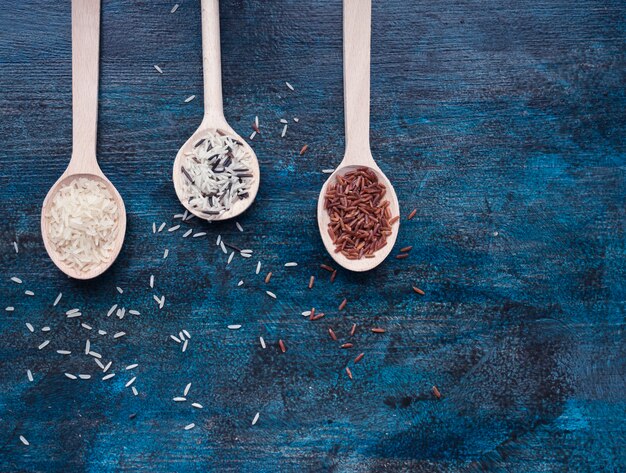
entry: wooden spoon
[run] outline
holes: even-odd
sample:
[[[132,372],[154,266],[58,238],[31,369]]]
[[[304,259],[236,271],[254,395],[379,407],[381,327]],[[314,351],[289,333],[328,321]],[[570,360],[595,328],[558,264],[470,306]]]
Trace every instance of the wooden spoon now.
[[[320,233],[326,249],[338,264],[352,271],[367,271],[379,265],[390,253],[397,237],[399,225],[399,221],[392,225],[392,234],[388,236],[386,245],[374,253],[374,257],[350,260],[341,253],[335,253],[335,246],[328,232],[329,215],[324,206],[327,186],[335,181],[337,175],[342,175],[360,167],[367,167],[377,175],[378,181],[387,188],[385,199],[389,200],[392,217],[399,215],[399,205],[395,191],[389,180],[375,163],[371,153],[369,139],[370,81],[371,0],[344,0],[343,6],[344,54],[344,103],[346,146],[344,158],[338,167],[330,176],[323,186],[318,201],[317,214]]]
[[[100,0],[72,0],[72,69],[73,143],[72,156],[68,167],[59,179],[52,187],[44,200],[41,218],[41,227],[44,244],[49,256],[59,269],[72,278],[81,279],[91,279],[103,273],[116,259],[122,247],[126,228],[126,213],[124,203],[119,193],[102,172],[96,159],[96,145],[98,102],[100,7]],[[86,178],[104,183],[116,202],[118,211],[118,232],[108,261],[87,272],[82,272],[64,263],[49,239],[49,225],[45,216],[52,203],[52,198],[61,187],[78,178]]]
[[[199,127],[179,150],[174,163],[173,174],[173,181],[178,198],[188,211],[202,219],[214,221],[230,219],[244,212],[254,201],[259,188],[260,174],[258,160],[252,148],[229,126],[224,116],[222,94],[220,42],[219,15],[219,0],[201,0],[202,22],[203,73],[204,81],[204,117]],[[218,215],[208,215],[189,205],[186,200],[183,188],[183,180],[182,167],[184,157],[200,139],[205,138],[208,131],[215,133],[218,129],[238,140],[245,148],[250,157],[250,172],[253,176],[248,198],[236,201],[229,210]]]

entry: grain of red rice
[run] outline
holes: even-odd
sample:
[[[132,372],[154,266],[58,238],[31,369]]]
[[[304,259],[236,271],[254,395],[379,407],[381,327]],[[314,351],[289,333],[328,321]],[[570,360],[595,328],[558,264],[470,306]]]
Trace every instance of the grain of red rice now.
[[[308,145],[306,143],[301,149],[299,155],[300,153],[300,156],[304,155],[308,149]]]
[[[371,331],[374,333],[385,333],[386,331],[385,329],[381,328],[379,328],[376,327],[371,329]]]
[[[353,336],[355,333],[357,326],[357,325],[355,322],[352,326],[352,327],[350,331],[350,336]]]
[[[401,254],[402,253],[406,252],[410,252],[411,251],[413,247],[411,246],[407,246],[400,249]]]
[[[334,270],[330,278],[330,282],[333,283],[335,279],[337,274],[337,270]]]
[[[420,295],[425,295],[425,292],[419,288],[414,286],[412,288],[414,292]]]
[[[348,376],[352,381],[353,378],[352,373],[350,369],[348,368],[350,367],[346,367],[345,369]]]
[[[433,386],[432,389],[432,391],[434,395],[437,399],[439,399],[441,398],[441,394],[439,390],[436,386]]]
[[[312,276],[310,278],[308,286],[309,289],[312,289],[314,284],[315,278],[312,274]]]
[[[270,272],[272,271],[268,272],[264,280],[264,281],[266,284],[269,283],[272,276],[272,272]]]
[[[404,259],[408,257],[410,255],[407,253],[402,253],[397,255],[396,254],[396,259]]]
[[[320,268],[325,270],[331,272],[331,273],[335,271],[333,267],[330,266],[325,264],[321,264],[320,267]]]
[[[324,317],[325,315],[325,313],[320,313],[318,314],[311,318],[312,321],[318,320]]]
[[[328,330],[330,337],[335,341],[339,340],[338,339],[334,331],[329,326]]]
[[[342,302],[340,304],[338,308],[339,311],[343,310],[346,306],[347,304],[347,300],[345,297]]]
[[[341,345],[341,348],[344,349],[352,348],[353,346],[353,344],[351,343],[345,343]]]
[[[407,220],[410,220],[414,218],[417,212],[417,208],[416,208],[414,209],[413,209],[409,215],[408,214]]]
[[[278,343],[281,351],[284,353],[286,352],[286,348],[285,344],[281,338]]]
[[[364,353],[360,353],[355,359],[354,362],[355,364],[359,362],[363,359],[364,355]]]

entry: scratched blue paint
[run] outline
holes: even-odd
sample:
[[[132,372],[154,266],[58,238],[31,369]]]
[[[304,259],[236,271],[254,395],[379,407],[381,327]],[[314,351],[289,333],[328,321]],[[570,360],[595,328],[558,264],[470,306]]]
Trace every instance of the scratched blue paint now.
[[[341,1],[221,1],[224,105],[228,121],[243,136],[249,136],[255,115],[259,115],[262,133],[252,143],[261,162],[262,182],[256,204],[239,220],[246,231],[239,233],[233,223],[204,224],[192,221],[182,226],[209,233],[206,238],[182,240],[182,232],[151,234],[152,222],[173,224],[172,215],[181,211],[169,178],[176,150],[199,125],[203,104],[198,2],[181,2],[176,14],[169,13],[174,2],[103,1],[98,152],[101,166],[125,199],[129,217],[126,243],[116,265],[97,281],[82,283],[65,279],[48,260],[39,235],[39,205],[71,154],[71,88],[69,2],[25,0],[3,9],[0,18],[0,194],[5,211],[0,242],[2,304],[16,308],[0,315],[0,471],[359,471],[626,471],[624,313],[626,262],[624,231],[626,88],[624,75],[626,6],[622,2],[597,0],[373,2],[371,151],[395,185],[404,216],[417,206],[416,219],[402,222],[398,244],[414,246],[407,261],[391,260],[368,274],[339,273],[333,285],[318,263],[329,262],[317,233],[316,198],[326,176],[319,171],[336,166],[343,156]],[[113,360],[114,378],[101,382],[98,366],[82,352],[87,336],[106,360]],[[214,243],[218,233],[228,242],[255,250],[253,259],[235,258],[230,266]],[[113,303],[140,310],[141,316],[105,317]],[[193,335],[186,353],[168,337],[185,328]],[[356,348],[342,351],[327,336],[329,326]],[[314,307],[328,315],[319,322],[307,322],[299,313]],[[92,374],[96,379],[70,381],[63,372]],[[192,385],[187,403],[173,403],[189,381]],[[82,319],[65,320],[65,310],[82,307]],[[166,295],[165,309],[158,311],[151,295]],[[134,374],[138,397],[124,386]],[[286,138],[281,138],[281,117],[290,121]],[[335,310],[344,296],[350,300],[344,313]],[[287,354],[279,353],[277,339],[286,340]],[[411,292],[414,284],[427,291],[423,298]],[[386,334],[371,334],[371,326],[385,326]],[[56,309],[51,304],[60,290],[65,295]],[[309,275],[317,276],[315,289],[307,290]],[[431,386],[438,385],[443,399],[435,400]],[[21,286],[8,281],[14,274],[25,280]],[[275,274],[268,286],[262,280],[270,269]],[[260,276],[253,273],[258,259],[264,263]],[[71,349],[73,356],[56,355],[56,349]],[[128,333],[119,340],[110,338],[119,329]],[[150,273],[156,276],[155,290],[148,288]],[[267,288],[278,294],[276,302],[264,294]],[[237,332],[225,328],[234,322],[244,326]],[[344,374],[346,365],[355,373],[353,382]],[[356,366],[352,360],[362,351],[366,357]],[[286,261],[298,261],[298,268],[283,268]],[[359,325],[354,337],[347,336],[353,323]],[[50,347],[36,349],[47,336]],[[123,368],[139,362],[132,374]]]

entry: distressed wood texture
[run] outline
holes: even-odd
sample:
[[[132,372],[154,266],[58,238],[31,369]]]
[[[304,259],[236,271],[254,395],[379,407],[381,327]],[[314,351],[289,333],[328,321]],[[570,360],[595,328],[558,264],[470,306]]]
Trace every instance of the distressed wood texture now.
[[[342,7],[339,0],[222,0],[221,23],[224,105],[227,121],[245,137],[258,113],[262,133],[252,143],[261,163],[262,181],[256,203],[240,220],[245,232],[238,232],[233,223],[184,222],[179,232],[152,234],[152,222],[174,224],[173,215],[181,211],[170,178],[174,156],[202,119],[202,67],[199,1],[183,0],[172,15],[173,1],[103,0],[97,154],[102,168],[125,199],[128,212],[127,241],[117,262],[105,275],[91,282],[68,281],[47,258],[39,232],[39,211],[46,192],[64,170],[71,153],[71,72],[70,1],[27,0],[5,3],[0,13],[0,193],[4,218],[0,224],[1,295],[0,336],[0,471],[252,471],[411,471],[626,471],[624,302],[625,298],[625,98],[626,6],[622,0],[487,0],[374,1],[372,16],[371,147],[378,164],[395,185],[403,214],[417,206],[416,219],[402,222],[397,247],[413,245],[409,259],[391,259],[365,275],[339,271],[334,284],[318,264],[328,261],[315,222],[316,198],[325,177],[319,170],[337,165],[343,156]],[[214,242],[218,234],[236,246],[254,249],[253,259],[235,258],[230,265]],[[84,347],[86,338],[117,375],[107,381]],[[184,329],[192,335],[186,352],[168,336]],[[141,315],[105,316],[114,302]],[[311,323],[299,314],[314,306],[327,317]],[[186,228],[209,233],[202,238],[181,237]],[[92,374],[91,380],[69,380],[64,373]],[[172,402],[192,382],[187,403]],[[82,317],[66,319],[65,310],[81,307]],[[280,117],[290,120],[286,138],[281,138]],[[135,375],[138,397],[124,386]],[[318,277],[313,290],[306,289],[310,274]],[[152,296],[167,297],[160,311]],[[327,327],[333,327],[340,342],[329,339]],[[435,384],[443,394],[438,401],[430,390]],[[421,297],[410,290],[414,284],[427,292]],[[374,325],[388,329],[383,335],[370,332]],[[64,297],[56,308],[51,304],[60,290]],[[344,296],[349,299],[345,311],[336,310]],[[286,354],[276,348],[279,338],[286,342]],[[269,269],[274,273],[269,285],[262,280]],[[260,275],[255,275],[256,260],[264,262]],[[349,339],[355,348],[337,348]]]

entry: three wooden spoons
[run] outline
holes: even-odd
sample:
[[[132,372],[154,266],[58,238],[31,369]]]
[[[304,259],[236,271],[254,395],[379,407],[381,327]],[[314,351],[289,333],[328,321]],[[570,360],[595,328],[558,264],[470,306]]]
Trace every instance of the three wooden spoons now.
[[[219,5],[219,0],[202,0],[201,4],[202,14],[202,38],[204,89],[204,117],[199,127],[179,150],[174,163],[173,172],[173,181],[178,198],[188,211],[200,218],[212,221],[230,219],[244,212],[254,201],[258,190],[260,179],[260,173],[258,161],[253,150],[230,126],[226,121],[223,110],[221,71]],[[186,157],[200,140],[205,139],[208,133],[215,133],[224,134],[233,138],[244,148],[244,152],[248,155],[250,163],[248,173],[252,175],[247,197],[236,201],[229,210],[215,215],[208,214],[191,205],[183,187],[184,179],[189,177],[184,175],[183,166]]]
[[[50,257],[59,269],[69,276],[76,279],[89,279],[98,276],[111,266],[120,252],[124,239],[126,227],[126,213],[124,203],[119,193],[102,172],[96,159],[96,146],[98,102],[99,54],[100,13],[100,0],[72,0],[72,72],[73,142],[72,157],[66,170],[49,191],[43,203],[41,222],[42,235],[45,247]],[[104,185],[114,200],[117,210],[117,230],[109,252],[108,260],[86,271],[82,271],[67,263],[52,242],[50,235],[50,226],[46,216],[58,191],[74,181],[82,178],[97,181]]]
[[[398,233],[399,224],[397,219],[391,226],[386,245],[376,251],[371,258],[349,259],[341,252],[337,252],[335,243],[329,234],[330,217],[325,207],[325,198],[328,186],[337,181],[337,177],[360,168],[367,168],[373,171],[379,181],[386,189],[386,198],[389,202],[389,209],[392,216],[399,216],[399,205],[395,191],[391,183],[374,161],[370,148],[369,135],[370,95],[370,48],[371,26],[371,0],[343,0],[343,24],[344,42],[343,46],[344,66],[344,105],[346,144],[345,154],[342,161],[323,186],[318,200],[317,215],[319,230],[326,249],[336,262],[346,269],[359,272],[370,270],[382,263],[392,250]]]

